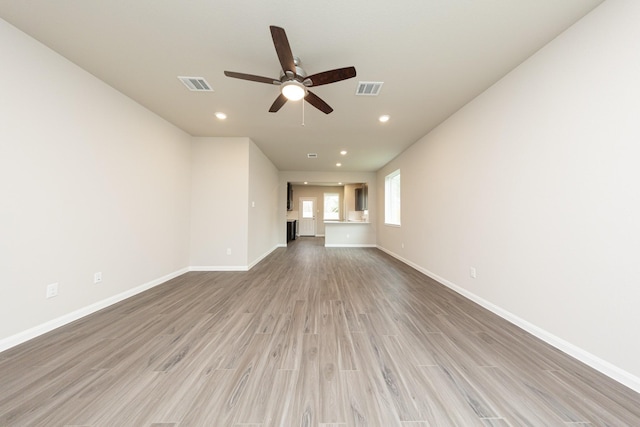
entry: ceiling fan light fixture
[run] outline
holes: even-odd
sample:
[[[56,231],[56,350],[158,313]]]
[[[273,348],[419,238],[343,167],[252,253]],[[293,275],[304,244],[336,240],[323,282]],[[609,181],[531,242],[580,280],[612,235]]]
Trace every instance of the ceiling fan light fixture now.
[[[281,92],[288,100],[293,101],[298,101],[306,96],[306,89],[303,84],[295,80],[283,83],[281,88]]]

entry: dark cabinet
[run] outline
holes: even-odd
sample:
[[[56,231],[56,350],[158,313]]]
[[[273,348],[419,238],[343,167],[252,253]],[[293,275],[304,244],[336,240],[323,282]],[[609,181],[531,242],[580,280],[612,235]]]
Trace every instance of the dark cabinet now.
[[[287,220],[287,243],[291,240],[295,240],[296,236],[297,220]]]
[[[361,211],[368,210],[368,196],[367,185],[355,189],[355,211]]]
[[[287,211],[289,211],[293,210],[293,189],[291,184],[289,183],[287,183]]]

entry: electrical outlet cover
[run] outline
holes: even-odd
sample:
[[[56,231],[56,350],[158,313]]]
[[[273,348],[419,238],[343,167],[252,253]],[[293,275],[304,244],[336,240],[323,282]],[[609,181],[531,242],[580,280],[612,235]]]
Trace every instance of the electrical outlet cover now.
[[[51,298],[57,296],[58,292],[58,283],[51,283],[53,284],[49,284],[46,289],[46,298]]]

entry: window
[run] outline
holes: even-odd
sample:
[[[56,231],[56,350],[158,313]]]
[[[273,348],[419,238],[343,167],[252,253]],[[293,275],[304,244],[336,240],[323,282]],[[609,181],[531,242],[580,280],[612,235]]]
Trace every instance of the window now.
[[[340,220],[339,211],[339,193],[324,193],[324,220]]]
[[[307,219],[314,218],[314,214],[313,209],[314,202],[311,200],[302,200],[302,217],[303,219]]]
[[[395,225],[400,226],[401,211],[400,209],[401,203],[400,171],[401,170],[396,170],[385,177],[385,224]]]

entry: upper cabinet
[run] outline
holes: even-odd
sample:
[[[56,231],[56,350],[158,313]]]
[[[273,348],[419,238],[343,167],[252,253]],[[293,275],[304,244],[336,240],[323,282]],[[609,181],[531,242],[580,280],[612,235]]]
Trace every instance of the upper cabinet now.
[[[291,183],[287,183],[287,211],[289,211],[293,210],[293,187]]]
[[[363,211],[368,210],[368,188],[367,184],[362,184],[362,186],[355,189],[355,211]]]

